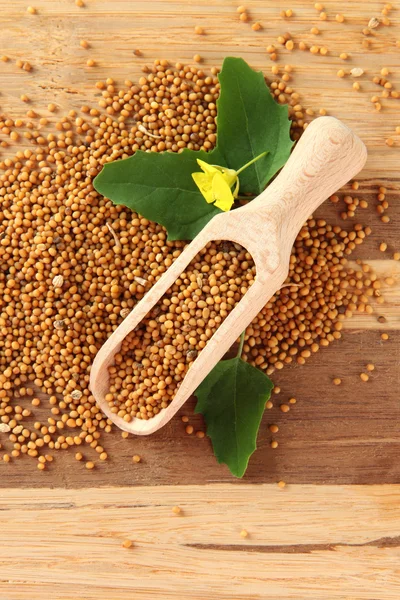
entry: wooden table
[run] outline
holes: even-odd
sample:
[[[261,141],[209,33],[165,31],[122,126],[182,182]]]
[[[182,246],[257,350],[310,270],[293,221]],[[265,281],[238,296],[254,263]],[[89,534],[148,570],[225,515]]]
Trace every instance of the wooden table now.
[[[360,178],[360,195],[371,202],[361,221],[372,226],[374,234],[358,253],[382,275],[391,274],[397,279],[380,310],[387,322],[379,323],[376,315],[360,315],[347,322],[344,339],[313,357],[306,366],[286,368],[273,379],[283,389],[264,418],[257,449],[243,483],[234,481],[225,467],[216,465],[209,442],[186,435],[179,418],[152,437],[123,440],[117,431],[105,441],[111,459],[90,473],[74,461],[72,454],[61,453],[48,471],[39,474],[31,461],[21,459],[10,465],[0,463],[0,600],[72,600],[141,598],[250,600],[254,599],[311,600],[397,600],[400,596],[400,439],[399,427],[400,347],[400,263],[390,259],[399,246],[400,136],[393,131],[400,123],[400,100],[384,99],[382,111],[376,112],[369,98],[380,90],[371,80],[385,66],[391,71],[390,81],[400,90],[400,22],[399,9],[390,12],[391,26],[374,29],[370,50],[364,49],[362,31],[372,16],[379,16],[384,3],[371,1],[324,2],[329,21],[320,21],[312,2],[275,3],[268,0],[251,0],[247,4],[253,22],[260,21],[264,28],[258,32],[239,20],[232,0],[167,1],[87,0],[81,9],[71,0],[31,0],[38,14],[27,13],[27,2],[0,0],[0,52],[13,59],[1,65],[0,112],[15,118],[24,115],[28,107],[18,98],[25,92],[36,112],[54,119],[85,103],[96,105],[96,80],[110,76],[119,81],[139,77],[141,66],[159,57],[189,63],[197,52],[204,58],[204,67],[219,65],[225,55],[239,55],[269,76],[271,63],[264,49],[282,33],[289,30],[295,39],[324,45],[330,50],[326,58],[299,51],[280,51],[279,64],[293,64],[293,87],[301,94],[303,104],[314,109],[324,108],[353,127],[368,145],[369,161]],[[374,210],[378,185],[388,187],[390,224],[382,225]],[[360,92],[352,90],[353,77],[337,78],[338,69],[364,68]],[[358,375],[369,361],[377,366],[369,382],[362,384]],[[278,449],[270,449],[269,423],[279,424]],[[279,404],[292,395],[299,401],[287,415],[279,412]],[[318,213],[334,222],[336,209],[328,204]],[[18,58],[32,62],[30,74],[14,66]],[[281,8],[292,8],[296,16],[283,20],[278,14]],[[56,117],[47,111],[49,101],[60,107]],[[389,250],[383,254],[377,248],[382,240],[388,241]],[[194,26],[204,26],[205,36],[195,36]],[[130,550],[121,547],[124,538],[134,540]],[[315,25],[323,32],[317,38],[308,31]],[[132,464],[133,453],[144,457],[141,464]],[[335,22],[337,12],[346,15],[344,24]],[[380,340],[382,330],[391,334],[388,343]],[[351,57],[345,63],[337,55],[346,51]],[[84,38],[91,44],[87,51],[78,44]],[[94,68],[85,66],[88,56],[97,62]],[[384,144],[388,136],[396,140],[393,148]],[[333,386],[333,377],[342,377],[342,386]],[[174,504],[183,508],[179,516],[172,514]],[[275,483],[281,479],[288,483],[282,491]],[[200,425],[199,417],[190,417],[194,425]],[[250,535],[240,538],[243,527]],[[184,410],[191,415],[192,402]]]

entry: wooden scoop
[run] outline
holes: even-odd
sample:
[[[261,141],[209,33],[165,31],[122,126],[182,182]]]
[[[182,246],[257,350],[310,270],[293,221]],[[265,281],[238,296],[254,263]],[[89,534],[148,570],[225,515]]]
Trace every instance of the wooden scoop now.
[[[291,248],[299,231],[306,220],[323,201],[359,172],[365,163],[367,154],[365,146],[357,136],[341,122],[331,117],[321,117],[312,122],[301,137],[286,165],[269,187],[250,203],[238,209],[216,215],[186,248],[164,275],[160,278],[107,340],[96,356],[91,369],[90,388],[100,408],[121,429],[134,434],[143,435],[155,432],[169,421],[238,338],[283,283],[288,273]],[[122,341],[140,322],[173,284],[191,261],[207,243],[214,240],[227,240],[240,244],[252,255],[256,268],[256,279],[241,300],[225,319],[200,353],[188,371],[169,406],[150,419],[146,420],[135,418],[129,423],[112,413],[105,397],[109,389],[108,367],[113,364],[115,354],[120,351]]]

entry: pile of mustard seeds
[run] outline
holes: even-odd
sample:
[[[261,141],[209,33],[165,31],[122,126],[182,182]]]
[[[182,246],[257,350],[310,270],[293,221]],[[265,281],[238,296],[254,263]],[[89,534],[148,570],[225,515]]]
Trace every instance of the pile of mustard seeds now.
[[[97,107],[83,106],[79,114],[72,110],[49,131],[49,124],[30,108],[25,119],[0,118],[1,147],[18,146],[15,156],[0,162],[0,432],[5,451],[1,458],[7,463],[25,453],[33,458],[41,471],[53,459],[54,451],[84,444],[96,449],[101,460],[107,460],[103,437],[113,426],[100,410],[88,388],[90,368],[97,351],[147,291],[181,253],[185,242],[168,242],[164,228],[99,195],[93,188],[93,180],[106,162],[130,156],[138,149],[153,151],[179,151],[183,148],[210,150],[216,143],[216,102],[219,92],[216,68],[209,75],[197,67],[169,66],[167,61],[156,61],[152,68],[147,68],[137,84],[128,80],[120,90],[112,79],[96,83],[102,95]],[[200,254],[145,321],[145,325],[128,338],[111,374],[110,402],[113,410],[129,421],[133,416],[148,418],[168,404],[187,369],[212,333],[254,280],[254,266],[250,256],[242,248],[223,242],[221,248],[212,243]],[[311,218],[302,229],[293,248],[289,279],[246,331],[243,357],[269,374],[294,360],[301,364],[314,352],[340,337],[341,321],[357,310],[371,311],[371,296],[379,297],[379,283],[366,265],[356,271],[347,264],[347,257],[368,234],[369,229],[356,224],[350,232]],[[300,103],[299,95],[288,86],[289,66],[284,79],[270,82],[271,89],[280,103],[287,102],[293,123],[292,134],[296,140],[313,116]],[[29,426],[38,406],[48,406],[48,417]],[[26,408],[26,397],[31,398],[31,407]]]

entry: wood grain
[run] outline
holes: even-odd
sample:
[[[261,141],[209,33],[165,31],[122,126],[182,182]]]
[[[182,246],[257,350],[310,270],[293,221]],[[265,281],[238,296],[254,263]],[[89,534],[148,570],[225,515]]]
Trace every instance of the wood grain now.
[[[11,57],[8,63],[0,62],[1,84],[0,113],[20,118],[30,107],[53,123],[72,108],[77,109],[84,104],[95,107],[99,93],[94,83],[110,75],[118,82],[139,77],[142,65],[160,57],[190,63],[197,52],[204,58],[204,68],[220,64],[225,55],[241,56],[269,76],[271,63],[264,49],[282,33],[290,30],[297,44],[300,40],[327,46],[329,53],[325,58],[298,51],[291,53],[279,46],[279,65],[293,64],[292,87],[301,94],[301,103],[317,112],[320,106],[352,127],[368,146],[369,159],[359,179],[361,184],[357,196],[368,199],[369,209],[357,212],[354,221],[370,225],[374,233],[357,251],[357,256],[372,264],[382,275],[395,273],[396,284],[385,291],[386,302],[374,316],[358,315],[347,321],[343,339],[314,356],[306,366],[286,368],[274,378],[283,391],[274,398],[274,408],[265,413],[257,449],[245,479],[253,483],[274,482],[281,478],[300,483],[400,483],[399,385],[400,381],[400,302],[399,263],[389,260],[400,247],[399,172],[400,137],[393,132],[399,123],[399,100],[383,99],[381,112],[376,112],[369,99],[381,90],[370,80],[384,67],[391,69],[390,81],[400,90],[400,51],[394,44],[400,37],[400,10],[395,10],[390,14],[391,26],[374,29],[370,51],[363,48],[362,29],[373,15],[379,17],[384,3],[371,0],[325,1],[329,21],[321,22],[311,2],[294,0],[283,7],[269,0],[246,1],[252,21],[259,20],[264,29],[253,33],[251,25],[238,21],[234,0],[163,0],[144,2],[137,0],[85,0],[86,6],[79,9],[72,0],[34,0],[38,15],[28,15],[26,2],[0,0],[0,53]],[[46,486],[77,487],[119,485],[190,484],[232,480],[226,468],[216,464],[209,442],[185,434],[183,423],[176,417],[164,430],[148,438],[122,440],[118,431],[106,436],[103,441],[111,460],[90,472],[74,461],[72,453],[59,453],[47,472],[38,473],[34,461],[25,456],[9,465],[0,462],[0,487]],[[388,190],[390,224],[382,224],[375,212],[377,186],[385,185]],[[364,68],[360,93],[352,90],[352,77],[337,78],[337,69]],[[338,224],[337,208],[326,202],[316,214]],[[363,384],[358,377],[368,361],[377,366],[368,383]],[[274,438],[280,443],[276,451],[270,448],[271,437],[266,425],[277,422],[280,429]],[[279,410],[279,404],[293,395],[299,401],[286,415]],[[16,59],[30,60],[33,68],[30,74],[16,67]],[[280,19],[279,10],[290,6],[296,15],[291,19]],[[49,101],[59,106],[55,115],[46,111]],[[385,343],[380,340],[380,331],[390,331],[390,340]],[[144,461],[134,466],[130,458],[138,452]],[[379,242],[388,241],[388,252],[378,252]],[[333,19],[341,11],[347,19],[342,25]],[[196,24],[205,28],[205,36],[194,35]],[[32,100],[28,106],[18,99],[25,92]],[[91,43],[88,51],[78,46],[81,38]],[[92,70],[85,65],[89,56],[98,63]],[[321,29],[320,37],[308,33],[313,25]],[[199,417],[189,417],[197,429],[202,426]],[[342,386],[333,386],[332,379],[337,376],[343,379]],[[391,135],[396,143],[390,149],[384,142]],[[345,63],[337,55],[347,51],[350,57]],[[388,320],[384,323],[377,322],[378,313]],[[191,415],[193,401],[184,408]],[[48,413],[46,403],[38,418]],[[94,451],[84,449],[86,454],[94,459]],[[134,49],[140,49],[142,57],[134,56]],[[9,448],[3,434],[0,442]],[[369,600],[383,597],[378,592]]]
[[[322,600],[398,600],[400,593],[400,486],[288,486],[282,491],[275,485],[252,486],[210,485],[204,486],[129,488],[94,490],[3,490],[0,499],[2,542],[0,546],[0,599],[5,600],[30,600],[47,596],[54,600],[113,600],[161,598],[165,600],[208,600]],[[131,549],[122,548],[122,544],[127,538],[135,542]],[[178,517],[171,512],[176,504],[183,510]],[[247,529],[248,538],[239,536],[242,529]]]

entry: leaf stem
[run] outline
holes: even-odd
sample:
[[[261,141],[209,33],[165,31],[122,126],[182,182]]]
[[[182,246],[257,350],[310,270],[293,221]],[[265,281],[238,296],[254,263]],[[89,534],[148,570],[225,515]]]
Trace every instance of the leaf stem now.
[[[241,333],[239,345],[238,351],[236,357],[239,358],[240,358],[242,353],[244,344],[245,330]]]
[[[243,170],[244,170],[252,164],[257,161],[268,153],[268,151],[265,151],[247,163],[243,166],[236,172],[238,176]]]

